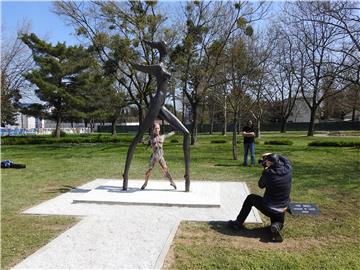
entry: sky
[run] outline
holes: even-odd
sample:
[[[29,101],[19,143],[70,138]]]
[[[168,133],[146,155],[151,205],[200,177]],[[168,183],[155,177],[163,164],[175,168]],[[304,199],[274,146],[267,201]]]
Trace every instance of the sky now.
[[[54,44],[65,41],[67,45],[72,45],[79,44],[77,37],[73,34],[74,30],[71,26],[67,26],[63,18],[51,12],[53,5],[52,1],[8,1],[0,0],[1,6],[1,28],[2,34],[6,34],[6,36],[16,36],[17,31],[24,21],[30,22],[32,26],[31,32],[35,33],[38,37]]]
[[[31,24],[31,32],[33,32],[41,38],[46,40],[54,44],[65,41],[67,45],[73,45],[77,43],[77,40],[73,34],[73,29],[65,24],[64,20],[59,16],[51,12],[52,2],[48,1],[1,1],[1,28],[2,34],[6,34],[8,36],[15,36],[19,27],[26,21]]]
[[[67,26],[63,18],[51,12],[53,5],[52,1],[26,1],[0,0],[1,14],[1,41],[12,40],[16,38],[17,32],[21,25],[25,22],[30,23],[31,26],[30,31],[36,34],[39,38],[51,43],[54,45],[58,42],[66,42],[67,46],[80,44],[79,39],[73,34],[74,30],[71,26]],[[171,13],[176,11],[172,10],[180,7],[178,5],[171,5],[172,9],[167,6],[167,11],[169,17]]]
[[[67,45],[74,45],[80,43],[73,33],[74,31],[71,26],[67,26],[63,18],[51,12],[51,10],[53,5],[51,1],[8,1],[0,0],[1,6],[1,31],[4,36],[15,37],[18,30],[25,20],[31,24],[31,32],[34,32],[38,37],[54,44],[65,41]]]

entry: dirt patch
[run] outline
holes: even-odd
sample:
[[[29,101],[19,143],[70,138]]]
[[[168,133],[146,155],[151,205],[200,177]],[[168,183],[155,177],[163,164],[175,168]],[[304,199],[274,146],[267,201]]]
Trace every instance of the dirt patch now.
[[[166,256],[164,263],[162,267],[162,269],[166,270],[170,269],[168,270],[172,269],[172,265],[173,265],[176,259],[174,250],[174,246],[172,244]]]
[[[275,243],[271,242],[271,234],[268,227],[263,227],[259,228],[254,226],[247,226],[250,228],[240,231],[235,231],[227,227],[226,222],[216,222],[207,223],[201,222],[183,222],[179,227],[176,236],[164,262],[163,269],[171,269],[171,266],[176,262],[176,255],[174,249],[176,245],[192,247],[191,246],[201,245],[208,246],[209,249],[216,247],[218,248],[222,246],[227,247],[232,247],[236,249],[259,250],[283,250],[301,252],[305,252],[314,248],[327,246],[345,242],[350,243],[356,243],[360,240],[357,237],[353,238],[342,236],[336,236],[312,238],[308,237],[292,238],[285,238],[283,243]]]

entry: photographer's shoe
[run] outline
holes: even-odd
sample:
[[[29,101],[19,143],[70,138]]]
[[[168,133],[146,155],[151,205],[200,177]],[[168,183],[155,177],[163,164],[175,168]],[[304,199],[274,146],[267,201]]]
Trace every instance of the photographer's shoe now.
[[[228,227],[229,227],[235,230],[240,230],[244,229],[244,228],[243,224],[240,223],[236,220],[229,220],[227,223]]]
[[[273,223],[270,228],[272,236],[272,240],[273,242],[277,242],[279,243],[283,242],[283,238],[281,234],[282,224],[278,223]]]

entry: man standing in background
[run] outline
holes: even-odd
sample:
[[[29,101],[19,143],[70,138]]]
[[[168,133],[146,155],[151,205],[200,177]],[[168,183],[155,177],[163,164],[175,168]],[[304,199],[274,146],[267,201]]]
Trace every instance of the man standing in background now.
[[[243,129],[243,133],[242,134],[244,138],[244,161],[243,166],[248,166],[248,153],[250,150],[251,160],[251,165],[254,166],[255,166],[255,132],[253,124],[251,120],[249,120],[247,124]]]

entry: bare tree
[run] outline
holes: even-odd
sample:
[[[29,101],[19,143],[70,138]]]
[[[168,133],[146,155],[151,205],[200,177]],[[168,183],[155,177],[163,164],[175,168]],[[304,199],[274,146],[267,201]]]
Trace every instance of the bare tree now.
[[[254,62],[253,70],[251,71],[254,75],[248,76],[252,78],[252,83],[249,88],[249,93],[253,101],[250,107],[250,111],[253,117],[256,121],[257,128],[256,135],[259,139],[261,136],[261,124],[264,112],[264,106],[268,103],[269,99],[268,97],[271,90],[271,74],[272,70],[271,63],[271,58],[277,45],[276,42],[277,36],[270,35],[259,33],[256,37],[252,39],[250,55]]]
[[[299,52],[304,56],[302,65],[298,67],[297,73],[299,76],[300,90],[305,101],[310,110],[310,121],[307,136],[313,136],[314,132],[315,117],[317,110],[322,102],[328,98],[339,93],[348,88],[350,84],[345,82],[339,75],[348,69],[345,64],[350,55],[344,52],[347,50],[336,50],[340,46],[345,46],[339,28],[335,27],[331,24],[323,23],[332,20],[326,14],[318,12],[323,5],[327,5],[327,2],[296,2],[286,4],[286,14],[290,17],[291,32],[290,36],[299,43]],[[335,91],[323,91],[332,87]]]
[[[355,119],[356,111],[360,111],[360,86],[356,84],[353,84],[345,91],[343,100],[342,104],[346,110],[350,110],[352,115],[351,120],[354,121],[355,121]]]
[[[17,106],[21,98],[25,96],[29,96],[29,89],[28,84],[23,76],[32,69],[34,65],[32,59],[31,53],[24,43],[20,40],[20,35],[29,31],[30,27],[26,22],[18,29],[18,36],[14,37],[9,37],[2,34],[1,61],[1,125],[10,124],[15,124],[15,115],[18,110]]]
[[[301,56],[298,52],[296,43],[294,41],[289,35],[286,29],[286,20],[279,24],[275,24],[270,27],[270,33],[272,32],[274,36],[273,40],[276,47],[272,56],[272,61],[269,72],[271,77],[271,82],[268,83],[275,89],[272,93],[268,92],[267,97],[273,102],[279,102],[281,127],[280,132],[282,133],[286,132],[286,126],[288,119],[292,112],[300,89],[300,84],[298,81],[295,73],[295,69],[301,61]]]
[[[138,117],[140,124],[144,117],[144,109],[149,106],[149,102],[155,89],[155,82],[151,76],[139,73],[132,68],[129,62],[144,62],[147,64],[153,64],[155,54],[145,45],[144,40],[152,40],[160,38],[158,33],[161,26],[165,19],[156,7],[158,3],[149,1],[144,2],[138,1],[114,2],[116,1],[98,2],[77,2],[59,1],[54,3],[55,13],[64,17],[72,24],[79,35],[85,37],[98,53],[99,60],[103,63],[105,70],[109,73],[115,75],[119,84],[127,93],[130,98],[129,104],[134,104],[138,110]]]
[[[226,75],[228,80],[227,86],[223,88],[224,94],[227,98],[228,108],[232,115],[233,132],[232,135],[232,153],[234,161],[238,159],[237,146],[237,134],[238,126],[241,121],[241,115],[243,112],[250,111],[250,109],[252,102],[250,98],[250,89],[253,85],[254,79],[259,75],[259,63],[251,52],[253,48],[251,41],[246,42],[243,40],[234,40],[232,44],[233,47],[228,50],[226,60],[227,71]]]
[[[188,99],[191,106],[192,119],[191,144],[196,144],[199,108],[204,101],[208,89],[224,82],[214,82],[213,78],[218,71],[219,62],[230,38],[239,30],[243,30],[246,34],[251,35],[253,31],[250,25],[250,23],[262,17],[268,5],[263,3],[255,4],[250,3],[236,4],[235,5],[231,2],[187,2],[185,13],[186,27],[186,33],[180,45],[175,50],[173,59],[177,61],[179,66],[183,71],[182,82],[183,80],[183,91]]]

